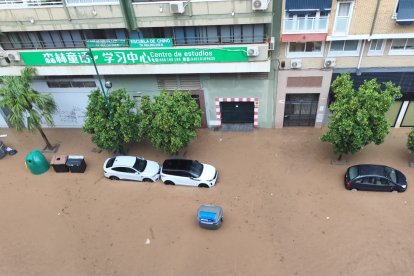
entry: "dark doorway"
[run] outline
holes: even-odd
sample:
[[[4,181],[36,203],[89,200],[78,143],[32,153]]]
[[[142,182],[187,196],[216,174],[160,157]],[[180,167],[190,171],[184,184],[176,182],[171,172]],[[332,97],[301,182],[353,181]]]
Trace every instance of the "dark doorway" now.
[[[319,98],[319,94],[286,94],[284,120],[283,127],[296,126],[314,126],[315,124],[316,117]]]
[[[202,128],[206,128],[207,126],[207,122],[206,118],[205,109],[204,95],[203,91],[190,91],[191,95],[191,97],[195,100],[199,107],[202,112],[202,117],[201,126]]]
[[[220,102],[221,115],[221,119],[223,124],[240,124],[249,123],[253,124],[254,120],[254,102]]]

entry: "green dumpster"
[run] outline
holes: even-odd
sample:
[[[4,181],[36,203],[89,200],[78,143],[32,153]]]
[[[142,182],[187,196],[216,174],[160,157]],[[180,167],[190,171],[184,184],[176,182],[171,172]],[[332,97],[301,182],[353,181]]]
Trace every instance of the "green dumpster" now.
[[[49,167],[49,163],[43,154],[38,150],[34,150],[27,154],[25,164],[26,162],[26,167],[29,168],[32,173],[33,174],[38,175],[48,171]]]

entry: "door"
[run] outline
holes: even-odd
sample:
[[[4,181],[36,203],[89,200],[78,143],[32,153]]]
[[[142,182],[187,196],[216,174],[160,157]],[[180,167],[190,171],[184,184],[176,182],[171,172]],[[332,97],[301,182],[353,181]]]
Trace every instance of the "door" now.
[[[206,128],[207,126],[207,122],[205,108],[205,104],[203,91],[191,91],[191,96],[196,102],[200,109],[202,113],[202,117],[201,126],[202,128]],[[195,93],[197,94],[194,94]]]
[[[378,190],[385,191],[392,191],[393,189],[393,183],[391,182],[387,179],[383,177],[377,177],[377,184]]]
[[[120,178],[121,179],[140,181],[142,181],[142,177],[140,173],[135,170],[131,168],[121,167],[114,167],[116,168],[112,168],[112,170],[117,172],[116,176]]]
[[[283,127],[294,126],[314,126],[315,124],[316,117],[319,98],[319,94],[286,94],[285,109]]]
[[[376,181],[376,177],[365,177],[362,182],[361,185],[362,185],[364,190],[373,191],[373,190],[377,190]]]
[[[222,121],[223,124],[236,124],[249,123],[254,124],[254,102],[220,102],[220,106]]]
[[[175,171],[174,173],[176,182],[174,181],[177,185],[193,186],[197,186],[197,182],[196,184],[194,179],[193,181],[191,174],[189,172],[185,171]]]

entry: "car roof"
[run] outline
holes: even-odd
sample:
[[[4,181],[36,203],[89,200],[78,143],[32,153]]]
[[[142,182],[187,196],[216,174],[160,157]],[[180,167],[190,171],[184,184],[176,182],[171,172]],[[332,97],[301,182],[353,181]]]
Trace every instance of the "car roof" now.
[[[358,167],[358,174],[359,176],[366,175],[372,175],[385,176],[385,167],[387,166],[381,165],[377,165],[365,164],[361,164],[363,165],[359,165],[355,166]]]
[[[187,170],[192,166],[190,165],[194,162],[193,160],[185,159],[169,159],[165,160],[162,167],[163,167],[163,169],[182,170]]]
[[[134,156],[117,156],[115,159],[115,160],[112,167],[116,167],[120,166],[131,167],[135,164],[136,160],[136,157]]]

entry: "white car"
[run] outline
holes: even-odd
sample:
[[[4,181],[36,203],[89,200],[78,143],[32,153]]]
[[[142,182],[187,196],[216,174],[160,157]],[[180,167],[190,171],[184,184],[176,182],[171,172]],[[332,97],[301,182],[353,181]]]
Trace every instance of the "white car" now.
[[[205,188],[209,188],[214,186],[217,180],[218,174],[217,170],[212,166],[207,164],[203,164],[195,160],[181,159],[168,159],[164,161],[161,171],[161,178],[163,182],[167,185],[181,185],[201,187]]]
[[[131,156],[115,156],[117,157],[108,158],[103,165],[104,175],[108,178],[112,180],[131,180],[149,182],[154,182],[158,180],[160,176],[160,167],[158,163],[153,161],[147,160],[141,157]]]

